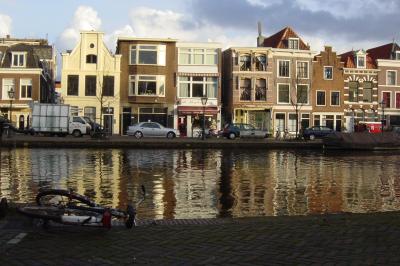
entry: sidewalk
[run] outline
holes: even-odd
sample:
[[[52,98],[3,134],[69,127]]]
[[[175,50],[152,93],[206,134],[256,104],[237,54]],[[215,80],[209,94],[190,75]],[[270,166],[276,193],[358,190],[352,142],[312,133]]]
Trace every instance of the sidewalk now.
[[[159,138],[150,138],[136,139],[131,136],[113,136],[108,139],[94,139],[87,136],[76,138],[71,136],[63,137],[48,137],[24,135],[15,135],[11,138],[3,137],[2,142],[0,146],[7,147],[35,147],[74,148],[141,148],[190,149],[230,149],[234,148],[257,149],[322,149],[322,140],[311,141],[293,140],[276,140],[272,138],[264,139],[239,139],[231,140],[223,138],[211,138],[203,140],[195,138],[177,138],[173,139]]]
[[[31,226],[28,221],[20,222],[22,217],[11,217],[0,226],[0,265],[130,265],[134,264],[145,265],[311,265],[400,265],[400,226],[399,211],[389,213],[363,214],[343,214],[324,216],[292,217],[271,217],[236,219],[171,221],[160,221],[155,224],[142,225],[130,230],[123,228],[102,229],[77,227],[53,227],[47,230]]]

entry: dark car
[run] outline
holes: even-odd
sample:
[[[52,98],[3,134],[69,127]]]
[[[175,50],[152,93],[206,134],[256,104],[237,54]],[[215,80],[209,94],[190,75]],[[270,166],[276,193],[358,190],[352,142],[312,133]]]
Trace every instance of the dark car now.
[[[306,139],[313,140],[316,138],[321,138],[330,134],[334,132],[334,130],[328,127],[324,126],[314,126],[304,130],[303,134],[303,138]]]
[[[230,139],[234,139],[238,137],[245,138],[265,138],[269,136],[269,132],[265,130],[260,130],[249,124],[239,123],[230,123],[225,126],[222,133],[222,136]]]

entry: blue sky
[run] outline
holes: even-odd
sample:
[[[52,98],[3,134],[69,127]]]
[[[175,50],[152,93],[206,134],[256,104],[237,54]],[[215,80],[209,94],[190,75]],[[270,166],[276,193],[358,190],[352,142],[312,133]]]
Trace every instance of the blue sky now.
[[[101,30],[105,32],[106,42],[110,49],[114,49],[117,36],[160,37],[171,37],[186,41],[217,41],[223,43],[224,47],[233,46],[254,46],[257,35],[257,21],[262,21],[265,36],[274,33],[286,26],[292,26],[311,47],[315,51],[322,49],[324,45],[332,45],[335,50],[342,52],[353,49],[366,49],[390,42],[394,37],[399,43],[400,23],[400,1],[392,0],[332,0],[328,1],[312,0],[153,0],[10,0],[0,0],[0,37],[9,34],[16,37],[48,38],[50,42],[55,44],[59,51],[73,48],[79,35],[79,30]]]

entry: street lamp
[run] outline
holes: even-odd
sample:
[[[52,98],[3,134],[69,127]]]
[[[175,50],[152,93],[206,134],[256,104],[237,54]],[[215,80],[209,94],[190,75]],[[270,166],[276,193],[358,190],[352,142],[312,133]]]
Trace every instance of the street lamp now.
[[[205,138],[205,109],[208,99],[206,96],[204,96],[201,98],[201,102],[203,106],[203,118],[202,133],[202,140],[206,139]]]
[[[10,100],[10,117],[9,121],[10,119],[10,124],[8,128],[8,137],[11,137],[11,128],[10,128],[12,125],[12,102],[14,98],[15,94],[15,92],[13,88],[11,87],[8,92],[8,96]]]
[[[385,116],[384,112],[385,102],[383,99],[382,101],[378,103],[381,105],[382,111],[381,126],[381,131],[383,134],[385,120]]]

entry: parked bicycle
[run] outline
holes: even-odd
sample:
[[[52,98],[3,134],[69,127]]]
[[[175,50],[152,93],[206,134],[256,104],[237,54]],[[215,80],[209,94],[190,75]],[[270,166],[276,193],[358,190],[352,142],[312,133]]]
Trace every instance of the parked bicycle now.
[[[72,225],[93,226],[111,228],[113,221],[123,221],[128,229],[137,225],[136,210],[145,198],[145,190],[144,186],[141,186],[142,192],[142,196],[135,207],[128,205],[126,211],[102,206],[92,201],[87,197],[74,192],[70,190],[50,189],[44,190],[38,193],[36,197],[36,202],[37,206],[25,206],[17,209],[20,213],[31,218],[39,219],[43,221],[43,225],[47,226],[49,221],[67,225]]]

